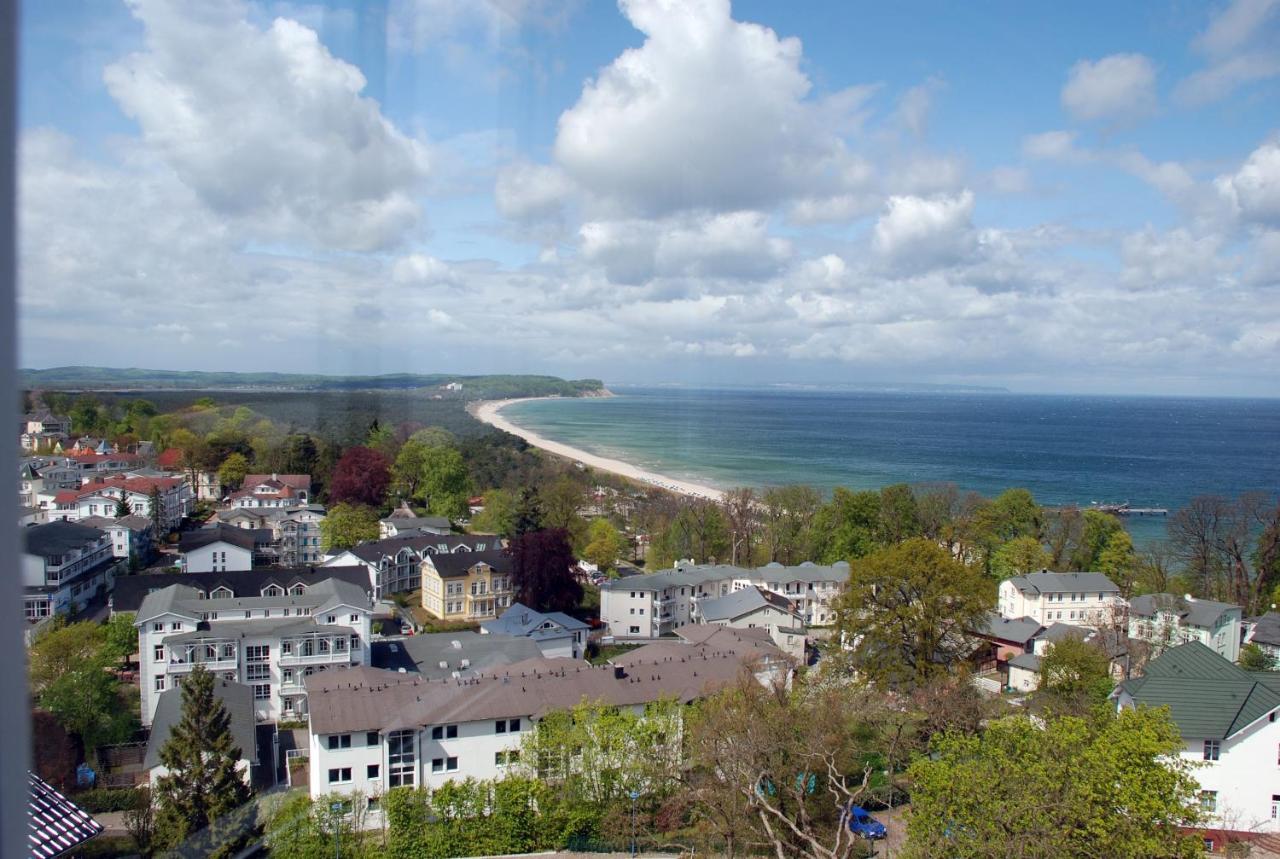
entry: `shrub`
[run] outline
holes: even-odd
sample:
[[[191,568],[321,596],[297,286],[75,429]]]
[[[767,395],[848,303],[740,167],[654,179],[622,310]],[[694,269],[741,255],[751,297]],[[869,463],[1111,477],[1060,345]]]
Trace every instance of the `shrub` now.
[[[95,788],[73,795],[72,800],[83,809],[91,814],[134,810],[140,806],[145,797],[145,791],[134,788]]]

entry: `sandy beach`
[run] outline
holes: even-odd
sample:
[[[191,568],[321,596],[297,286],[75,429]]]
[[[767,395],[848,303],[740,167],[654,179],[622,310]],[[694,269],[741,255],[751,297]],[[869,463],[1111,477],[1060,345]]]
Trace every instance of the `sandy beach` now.
[[[477,419],[494,427],[522,438],[530,444],[554,454],[565,457],[593,468],[612,473],[646,484],[689,496],[718,501],[724,496],[721,490],[649,471],[622,461],[590,453],[568,445],[546,439],[511,422],[501,415],[501,410],[511,404],[537,398],[525,398],[493,401],[479,401],[469,404],[468,411]]]

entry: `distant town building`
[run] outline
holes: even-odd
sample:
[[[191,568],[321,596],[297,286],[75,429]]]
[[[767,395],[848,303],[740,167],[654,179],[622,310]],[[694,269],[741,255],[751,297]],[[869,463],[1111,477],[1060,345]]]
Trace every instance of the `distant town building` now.
[[[230,506],[252,508],[269,507],[282,508],[295,507],[308,504],[311,497],[311,475],[287,474],[252,474],[246,476],[241,489],[229,495],[226,500]]]
[[[237,528],[224,524],[183,532],[179,543],[180,565],[184,572],[218,572],[250,570],[253,566],[253,560],[258,540],[269,540],[269,532]]]
[[[1059,622],[1084,626],[1093,626],[1114,623],[1123,611],[1124,605],[1117,586],[1103,574],[1090,572],[1042,572],[1012,577],[1001,582],[998,591],[999,613],[1006,618],[1029,618],[1044,625]]]
[[[511,556],[504,550],[490,550],[481,552],[428,554],[423,558],[421,566],[422,588],[421,604],[428,613],[440,619],[478,621],[494,618],[512,604]]]
[[[536,643],[541,655],[550,658],[582,658],[585,652],[589,625],[562,612],[540,613],[518,602],[513,602],[495,619],[483,621],[480,625],[482,633],[528,639]]]
[[[452,533],[452,525],[448,517],[432,516],[420,517],[409,507],[408,503],[403,501],[387,518],[380,520],[380,539],[419,534],[447,535]]]
[[[422,584],[422,562],[428,555],[490,551],[501,547],[501,541],[492,535],[437,535],[419,534],[369,541],[338,553],[324,561],[325,566],[343,566],[361,564],[367,567],[376,600],[391,594],[417,590]]]
[[[1134,597],[1129,603],[1129,636],[1155,645],[1157,653],[1169,647],[1191,641],[1199,641],[1233,663],[1238,659],[1241,640],[1242,608],[1236,605],[1192,597],[1161,593]]]
[[[24,615],[28,621],[38,621],[57,613],[72,613],[81,610],[91,597],[109,590],[118,566],[118,559],[114,556],[111,538],[105,531],[65,521],[56,521],[24,529],[21,534],[25,544],[22,557],[22,573],[24,589]]]

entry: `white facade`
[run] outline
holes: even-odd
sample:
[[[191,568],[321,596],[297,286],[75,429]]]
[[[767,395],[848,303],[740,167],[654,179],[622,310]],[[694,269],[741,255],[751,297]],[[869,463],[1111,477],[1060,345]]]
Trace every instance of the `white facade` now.
[[[605,581],[601,587],[601,619],[615,638],[634,639],[657,638],[671,633],[679,626],[696,621],[695,606],[699,600],[724,596],[744,588],[755,587],[781,595],[792,601],[806,626],[827,626],[835,622],[835,599],[845,588],[849,574],[849,566],[842,562],[827,566],[809,564],[787,567],[777,564],[751,569],[723,565],[678,567],[672,570]]]
[[[23,533],[28,539],[28,548],[22,555],[21,570],[24,593],[24,618],[32,623],[57,614],[71,614],[82,609],[91,598],[101,591],[109,590],[118,566],[113,554],[111,539],[107,533],[96,529],[74,526],[82,535],[66,542],[65,547],[53,550],[35,549],[43,537],[41,529],[65,529],[66,523],[54,522],[29,528]]]
[[[1097,626],[1112,622],[1124,608],[1124,601],[1120,598],[1118,588],[1103,575],[1095,573],[1036,573],[1025,576],[1017,576],[1001,582],[998,591],[998,610],[1003,617],[1013,619],[1027,616],[1045,626],[1056,623],[1084,626]]]
[[[252,550],[225,541],[219,540],[181,554],[181,571],[190,573],[209,572],[242,571],[252,569]]]
[[[229,589],[214,589],[206,600],[197,589],[177,584],[148,595],[136,615],[139,643],[143,726],[150,724],[160,693],[176,684],[198,664],[224,678],[246,684],[254,689],[256,718],[260,721],[301,718],[306,712],[305,676],[331,668],[370,664],[369,645],[372,607],[365,592],[348,583],[328,578],[309,587],[298,584],[287,594],[273,583],[258,597],[233,598]]]
[[[1188,595],[1178,598],[1165,594],[1138,597],[1133,600],[1129,615],[1128,633],[1130,637],[1155,644],[1157,653],[1165,648],[1192,641],[1198,641],[1232,662],[1238,661],[1241,638],[1242,607],[1206,600],[1199,600]]]

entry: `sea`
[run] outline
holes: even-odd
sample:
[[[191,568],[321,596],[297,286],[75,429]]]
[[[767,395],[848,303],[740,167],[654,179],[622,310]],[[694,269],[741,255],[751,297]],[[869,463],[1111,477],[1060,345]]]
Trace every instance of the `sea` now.
[[[1252,490],[1280,493],[1280,399],[1129,397],[954,392],[836,391],[781,389],[705,389],[660,387],[618,389],[615,397],[535,400],[513,404],[502,412],[509,420],[548,438],[661,473],[720,488],[807,483],[827,492],[838,486],[868,490],[895,483],[950,483],[991,497],[1010,487],[1026,487],[1045,506],[1127,503],[1135,507],[1177,509],[1198,494],[1236,495]],[[1125,517],[1136,542],[1146,545],[1165,536],[1165,517]]]

